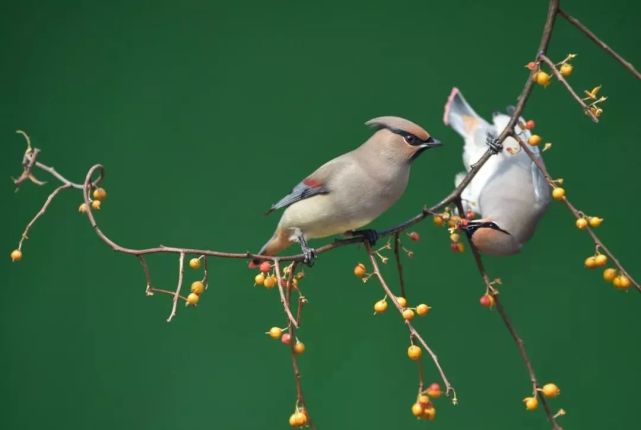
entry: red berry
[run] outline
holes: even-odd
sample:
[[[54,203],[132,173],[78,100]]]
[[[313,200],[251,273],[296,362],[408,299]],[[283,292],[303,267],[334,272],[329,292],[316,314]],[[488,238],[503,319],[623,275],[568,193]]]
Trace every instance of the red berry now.
[[[271,265],[269,261],[265,261],[260,264],[259,269],[261,272],[266,273],[270,271],[271,267]]]
[[[534,129],[536,125],[535,121],[533,120],[528,120],[525,124],[525,128],[529,130]]]
[[[490,307],[494,306],[494,302],[495,302],[494,298],[489,294],[484,294],[480,299],[480,304],[485,307]]]
[[[537,63],[532,61],[527,64],[527,68],[532,71],[537,69]]]
[[[288,345],[290,344],[291,336],[289,333],[283,333],[281,337],[281,342],[286,345]]]
[[[420,238],[420,234],[414,231],[410,233],[409,234],[409,238],[413,241],[418,241]]]

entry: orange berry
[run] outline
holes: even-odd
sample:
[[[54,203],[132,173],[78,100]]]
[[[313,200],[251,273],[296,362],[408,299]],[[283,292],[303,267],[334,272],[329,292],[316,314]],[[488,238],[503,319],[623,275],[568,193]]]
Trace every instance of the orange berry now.
[[[199,295],[203,293],[205,289],[203,282],[199,281],[196,281],[192,283],[191,288],[191,292]]]
[[[100,201],[104,200],[107,196],[107,193],[105,189],[100,187],[101,188],[96,188],[93,192],[93,198],[96,200],[100,200]]]
[[[361,263],[358,263],[355,267],[353,272],[356,277],[360,278],[364,278],[367,274],[365,265]]]
[[[201,260],[198,258],[192,258],[191,260],[190,258],[189,264],[190,268],[195,269],[199,269],[201,266]]]
[[[21,260],[23,255],[21,251],[22,250],[16,249],[10,253],[10,257],[13,263]]]
[[[410,309],[405,309],[402,313],[403,318],[408,321],[411,321],[414,317],[414,311]]]
[[[530,61],[526,66],[529,70],[533,71],[536,70],[538,64],[536,63],[538,62]]]
[[[434,224],[438,226],[442,226],[444,222],[444,221],[443,217],[439,215],[435,215],[433,218],[433,220]]]
[[[534,129],[536,125],[535,121],[533,120],[528,120],[525,124],[525,128],[529,130]]]
[[[619,275],[614,278],[613,283],[616,288],[624,290],[629,288],[631,285],[630,279],[623,275]]]
[[[306,425],[308,421],[307,415],[300,411],[296,412],[290,416],[289,421],[290,426],[295,427],[302,427]]]
[[[199,301],[200,297],[198,294],[194,293],[190,293],[187,297],[187,304],[190,305],[195,306]]]
[[[430,308],[428,305],[424,304],[419,304],[416,309],[416,313],[420,316],[424,316],[427,315],[430,309]]]
[[[420,403],[414,403],[411,408],[412,414],[417,417],[420,417],[423,413],[424,408],[423,407]]]
[[[88,210],[88,205],[87,207],[86,203],[83,203],[79,206],[78,211],[78,212],[82,213],[86,213]]]
[[[490,294],[484,294],[480,299],[480,304],[485,307],[489,308],[494,306],[495,302],[495,301],[494,297]]]
[[[597,266],[601,267],[606,265],[608,260],[608,258],[606,255],[602,254],[599,254],[595,256],[595,262]]]
[[[591,269],[597,267],[596,257],[592,256],[591,256],[587,258],[586,259],[584,263],[584,264],[586,268]]]
[[[589,223],[592,228],[596,228],[600,226],[603,221],[603,218],[595,217],[590,217],[589,219]]]
[[[91,203],[91,207],[96,210],[100,210],[101,208],[101,201],[99,200],[93,200]]]
[[[294,346],[294,352],[299,355],[304,353],[305,351],[305,346],[303,342],[297,341]]]
[[[396,298],[396,299],[400,306],[404,308],[407,306],[407,300],[403,297],[399,297],[401,296],[397,297]]]
[[[433,383],[427,388],[427,393],[430,397],[434,398],[438,398],[442,395],[442,391],[440,385],[437,383]]]
[[[561,65],[560,70],[559,70],[561,75],[565,77],[570,76],[573,70],[573,66],[572,65],[568,63],[565,63]]]
[[[606,268],[603,273],[603,277],[606,282],[612,282],[615,278],[617,274],[617,270],[613,268]]]
[[[538,405],[538,401],[536,397],[527,397],[523,399],[523,400],[526,410],[531,411],[537,409]]]
[[[423,412],[422,418],[423,418],[430,421],[434,420],[436,415],[436,411],[434,407],[429,407],[431,408],[425,408]]]
[[[429,407],[431,404],[429,397],[426,395],[420,395],[418,399],[418,403],[422,406],[425,407]]]
[[[556,200],[562,200],[565,196],[565,192],[564,188],[560,187],[554,187],[553,191],[552,192],[552,197]]]
[[[527,143],[532,146],[535,146],[539,144],[542,140],[542,139],[539,135],[535,134],[532,134],[528,139]]]
[[[271,276],[264,279],[263,284],[264,287],[269,289],[275,286],[277,281],[277,279],[273,276]]]
[[[264,273],[268,273],[271,269],[271,264],[269,261],[265,261],[261,263],[259,267],[259,270]]]
[[[545,384],[542,388],[541,391],[546,398],[552,398],[556,397],[560,394],[560,390],[556,384],[552,383],[547,383],[549,384]]]
[[[536,83],[545,87],[547,87],[551,82],[551,76],[547,73],[541,70],[534,74],[534,79]]]
[[[588,225],[588,221],[584,218],[580,218],[576,220],[576,227],[581,230],[586,228]]]
[[[422,352],[421,348],[415,345],[411,345],[408,349],[407,351],[408,357],[412,360],[416,361],[417,360],[421,358]]]
[[[375,313],[379,313],[378,314],[385,312],[388,306],[387,300],[383,299],[375,303],[374,307]]]

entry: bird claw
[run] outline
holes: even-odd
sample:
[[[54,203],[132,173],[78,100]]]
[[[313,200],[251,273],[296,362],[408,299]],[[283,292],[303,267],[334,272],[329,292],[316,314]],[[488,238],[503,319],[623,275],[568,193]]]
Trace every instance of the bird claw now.
[[[492,151],[494,155],[500,153],[503,149],[503,145],[500,143],[496,137],[489,135],[488,135],[486,139],[486,143],[491,151]]]
[[[303,261],[308,267],[312,267],[314,265],[317,255],[316,250],[313,248],[303,248],[302,251],[304,257]]]
[[[371,229],[366,229],[364,230],[359,230],[352,232],[356,235],[359,235],[365,238],[365,239],[370,245],[374,246],[380,237],[380,235],[377,230]]]

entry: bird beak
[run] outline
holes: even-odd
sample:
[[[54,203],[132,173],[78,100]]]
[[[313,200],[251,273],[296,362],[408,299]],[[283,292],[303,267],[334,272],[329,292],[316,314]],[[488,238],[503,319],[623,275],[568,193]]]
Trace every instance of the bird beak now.
[[[423,148],[428,149],[440,146],[442,145],[441,141],[432,137],[430,137],[427,141],[421,144],[420,147]]]

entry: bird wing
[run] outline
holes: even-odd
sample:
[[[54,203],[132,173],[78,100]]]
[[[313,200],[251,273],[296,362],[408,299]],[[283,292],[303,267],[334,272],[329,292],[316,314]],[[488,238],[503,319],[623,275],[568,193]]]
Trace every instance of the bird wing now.
[[[335,159],[325,164],[300,182],[293,188],[291,192],[275,203],[271,205],[270,209],[265,213],[268,214],[275,210],[287,207],[299,201],[321,194],[328,194],[330,191],[327,185],[327,181],[330,175],[335,169],[337,164]]]

